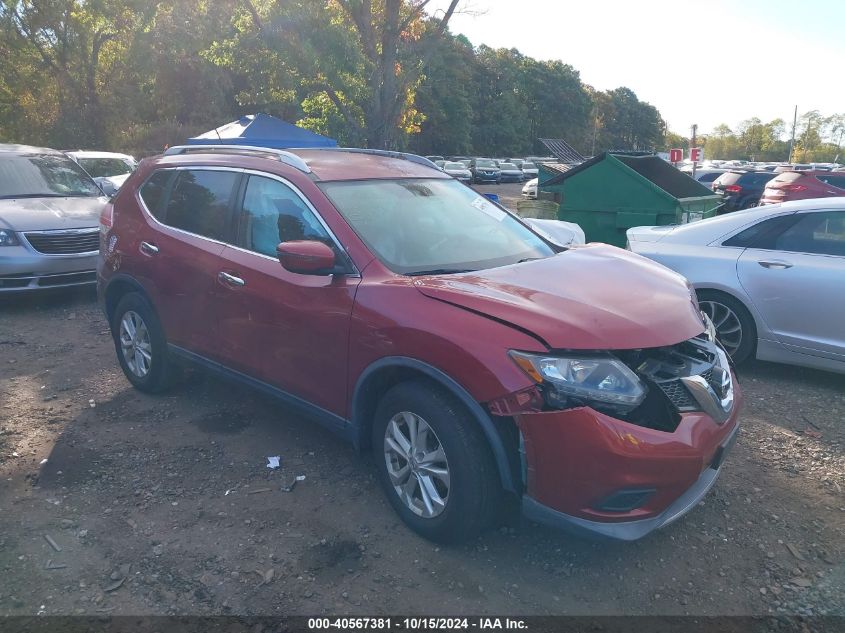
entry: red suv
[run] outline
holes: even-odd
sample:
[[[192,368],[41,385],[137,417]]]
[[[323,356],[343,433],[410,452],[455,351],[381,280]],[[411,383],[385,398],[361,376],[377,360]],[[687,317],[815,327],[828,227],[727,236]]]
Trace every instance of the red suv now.
[[[845,174],[827,171],[787,171],[779,174],[767,183],[759,204],[775,204],[788,201],[816,198],[845,196]]]
[[[534,232],[518,218],[416,156],[372,150],[216,148],[172,148],[164,156],[144,161],[103,213],[99,289],[114,336],[117,357],[129,381],[140,390],[156,393],[170,385],[178,362],[189,361],[279,397],[375,455],[378,476],[393,507],[410,527],[434,541],[456,541],[475,535],[491,521],[504,495],[518,498],[530,519],[630,541],[674,520],[694,506],[716,480],[725,455],[737,435],[740,393],[729,363],[683,278],[644,258],[601,243],[561,249]]]

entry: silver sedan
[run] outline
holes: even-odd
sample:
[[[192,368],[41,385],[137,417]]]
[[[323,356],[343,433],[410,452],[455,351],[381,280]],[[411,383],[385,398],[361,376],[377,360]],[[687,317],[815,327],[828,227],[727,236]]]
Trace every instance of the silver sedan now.
[[[744,210],[681,226],[639,227],[628,229],[628,247],[634,252],[654,260],[684,275],[695,289],[701,307],[713,320],[720,341],[737,363],[753,355],[762,360],[794,364],[845,373],[845,197],[804,200]]]
[[[82,168],[65,155],[50,149],[16,145],[0,145],[0,294],[91,284],[96,282],[95,268],[99,246],[99,217],[107,201],[100,189]]]

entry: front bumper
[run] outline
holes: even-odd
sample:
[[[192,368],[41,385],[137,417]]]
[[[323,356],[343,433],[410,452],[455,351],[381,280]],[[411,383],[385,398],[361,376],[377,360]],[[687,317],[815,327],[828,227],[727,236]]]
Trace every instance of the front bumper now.
[[[672,432],[649,429],[607,416],[588,407],[518,416],[517,420],[524,439],[527,489],[522,502],[524,514],[531,520],[578,533],[627,541],[638,539],[678,519],[694,507],[716,482],[726,455],[735,442],[739,429],[737,414],[741,404],[741,395],[734,382],[736,392],[731,416],[721,425],[702,412],[684,413],[676,430]],[[617,494],[644,490],[642,503],[633,509],[618,511],[603,508],[603,502]]]
[[[45,255],[33,252],[22,246],[10,246],[0,251],[0,294],[33,291],[56,288],[71,287],[96,283],[96,265],[98,252],[68,255]]]

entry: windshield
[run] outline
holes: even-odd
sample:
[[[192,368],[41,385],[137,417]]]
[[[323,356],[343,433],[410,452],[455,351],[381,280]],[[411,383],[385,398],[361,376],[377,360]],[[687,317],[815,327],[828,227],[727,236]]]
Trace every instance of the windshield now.
[[[525,162],[521,165],[523,170],[528,169],[535,169],[536,167],[534,163],[529,162]]]
[[[538,236],[512,216],[482,196],[452,179],[403,179],[336,182],[328,182],[320,185],[335,206],[370,249],[390,270],[402,274],[421,274],[432,271],[453,272],[482,269],[512,264],[528,259],[544,258],[555,254],[554,250]]]
[[[103,195],[101,191],[80,166],[64,155],[39,154],[17,155],[0,155],[0,198],[39,197],[58,197],[73,196],[94,197]]]
[[[483,168],[496,168],[496,163],[492,160],[476,160],[476,167]]]
[[[503,170],[514,170],[518,169],[515,164],[509,163],[500,163],[499,167]]]
[[[79,158],[78,162],[85,170],[91,176],[95,178],[100,177],[107,177],[128,174],[132,171],[131,167],[123,160],[116,158]]]
[[[454,162],[450,162],[445,164],[444,169],[449,170],[464,170],[465,168],[463,164],[461,163]]]

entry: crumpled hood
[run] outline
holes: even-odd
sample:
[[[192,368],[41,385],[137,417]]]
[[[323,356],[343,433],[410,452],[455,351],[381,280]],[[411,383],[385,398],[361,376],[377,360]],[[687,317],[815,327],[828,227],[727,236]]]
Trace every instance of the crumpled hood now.
[[[700,315],[693,305],[689,290],[683,277],[654,262],[620,249],[602,244],[590,244],[572,248],[554,257],[471,273],[422,277],[413,282],[422,294],[502,321],[532,333],[555,349],[628,349],[657,347],[675,344],[700,334],[704,329]]]
[[[105,197],[65,197],[63,198],[21,198],[0,200],[0,226],[16,231],[50,230],[94,227],[98,226],[100,212],[107,201]]]

